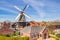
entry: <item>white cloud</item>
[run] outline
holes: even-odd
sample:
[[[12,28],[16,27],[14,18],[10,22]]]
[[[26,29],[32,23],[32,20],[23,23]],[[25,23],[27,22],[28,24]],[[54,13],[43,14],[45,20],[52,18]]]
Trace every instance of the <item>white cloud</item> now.
[[[60,6],[59,3],[52,1],[52,0],[40,0],[38,1],[38,0],[23,0],[25,3],[27,3],[32,6],[36,11],[40,15],[39,20],[46,20],[46,18],[50,20],[52,19],[53,20],[53,18],[55,19],[55,17],[52,18],[51,16],[55,16],[55,14],[57,14],[59,11],[60,10]],[[43,7],[45,7],[43,8]],[[48,16],[48,15],[50,15]],[[48,13],[47,13],[48,12]],[[53,13],[53,14],[52,13]],[[52,14],[52,15],[51,15]],[[48,17],[48,18],[47,17]],[[44,19],[43,19],[44,18]],[[50,18],[51,18],[51,19]]]
[[[30,5],[34,8],[41,18],[42,18],[46,15],[45,14],[41,7],[45,6],[44,5],[44,3],[43,2],[39,2],[35,0],[23,0],[24,2],[29,4]]]
[[[13,15],[14,16],[8,15],[0,15],[0,22],[2,22],[6,20],[9,20],[14,22],[15,20],[15,16]]]
[[[16,13],[15,14],[19,12],[13,11],[13,10],[1,7],[0,6],[0,10],[3,10],[8,11],[12,13]]]

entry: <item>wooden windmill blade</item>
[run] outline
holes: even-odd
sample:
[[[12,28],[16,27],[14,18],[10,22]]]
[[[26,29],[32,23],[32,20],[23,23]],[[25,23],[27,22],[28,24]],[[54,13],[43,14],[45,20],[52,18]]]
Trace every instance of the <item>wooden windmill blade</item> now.
[[[20,12],[15,19],[16,21],[19,17],[20,19],[20,14],[21,16]]]
[[[24,11],[30,6],[28,4],[24,7],[23,11]]]
[[[31,16],[30,16],[25,13],[23,13],[26,17],[31,18]]]
[[[19,7],[15,6],[12,7],[16,8],[18,11],[22,11]]]

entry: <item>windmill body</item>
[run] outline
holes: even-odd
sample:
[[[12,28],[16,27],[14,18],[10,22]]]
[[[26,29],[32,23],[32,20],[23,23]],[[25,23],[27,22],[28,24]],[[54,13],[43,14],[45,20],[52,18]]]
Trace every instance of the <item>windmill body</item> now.
[[[25,16],[22,11],[18,21],[21,22],[26,22]]]

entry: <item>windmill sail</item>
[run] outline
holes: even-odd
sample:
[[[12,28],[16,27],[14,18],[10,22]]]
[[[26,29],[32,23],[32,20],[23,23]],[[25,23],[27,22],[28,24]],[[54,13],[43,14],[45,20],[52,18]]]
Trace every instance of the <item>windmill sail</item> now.
[[[24,7],[23,11],[24,11],[30,6],[28,4]]]
[[[19,11],[22,11],[19,7],[15,6],[13,7],[15,8]]]
[[[19,17],[20,19],[20,12],[17,17],[15,19],[16,21]]]
[[[31,18],[31,16],[27,15],[28,14],[23,13],[26,17]]]

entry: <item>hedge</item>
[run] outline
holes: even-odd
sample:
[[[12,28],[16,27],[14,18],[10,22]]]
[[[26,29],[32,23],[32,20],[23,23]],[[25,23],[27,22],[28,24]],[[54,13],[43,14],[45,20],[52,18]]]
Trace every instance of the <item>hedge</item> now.
[[[8,37],[4,36],[0,36],[0,40],[29,40],[29,37],[21,37],[17,36],[19,37],[15,36]]]
[[[60,40],[60,34],[57,34],[56,37],[57,37],[56,40]]]

